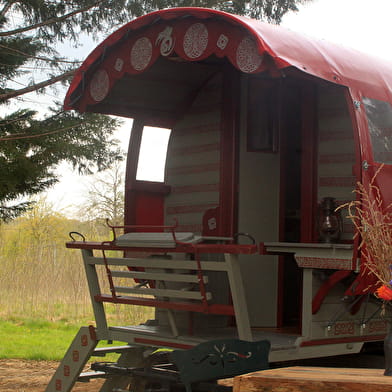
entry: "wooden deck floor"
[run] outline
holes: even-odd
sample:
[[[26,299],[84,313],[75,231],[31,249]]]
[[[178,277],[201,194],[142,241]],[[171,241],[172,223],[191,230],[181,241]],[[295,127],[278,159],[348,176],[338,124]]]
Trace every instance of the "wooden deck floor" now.
[[[298,366],[267,370],[236,377],[234,380],[234,387],[233,392],[352,392],[392,392],[392,377],[383,376],[384,369],[365,369],[314,367],[303,367]]]

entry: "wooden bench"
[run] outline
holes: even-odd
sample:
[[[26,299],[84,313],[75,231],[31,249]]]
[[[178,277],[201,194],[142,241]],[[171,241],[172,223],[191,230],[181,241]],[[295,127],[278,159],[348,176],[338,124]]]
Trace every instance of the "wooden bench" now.
[[[234,316],[238,337],[243,340],[253,341],[241,272],[239,254],[253,254],[257,252],[257,246],[253,244],[233,244],[201,243],[189,245],[177,242],[174,248],[118,246],[112,242],[73,241],[66,244],[69,249],[81,249],[97,328],[97,334],[108,339],[112,336],[105,312],[104,303],[139,305],[165,309],[168,315],[168,322],[174,337],[179,336],[178,329],[171,314],[175,311],[195,312],[215,315]],[[227,298],[218,299],[216,285],[210,290],[208,276],[209,272],[213,273],[216,282],[216,272],[227,280]],[[190,316],[187,334],[192,335],[192,321]],[[118,251],[127,257],[116,256],[111,251]],[[149,258],[145,254],[155,255]],[[173,258],[167,256],[173,254]],[[207,255],[206,260],[203,255]],[[215,259],[211,260],[215,254]]]
[[[212,295],[208,288],[208,278],[205,274],[205,269],[222,271],[226,270],[224,263],[205,266],[203,271],[200,262],[193,260],[176,260],[168,259],[162,256],[143,259],[133,258],[105,258],[95,258],[95,264],[102,262],[108,266],[107,274],[112,284],[109,284],[111,293],[102,293],[94,295],[95,301],[148,306],[179,310],[226,315],[234,315],[233,305],[221,304],[210,304]],[[121,270],[112,268],[125,267],[129,270]]]
[[[145,306],[166,309],[169,323],[174,337],[179,335],[173,311],[184,311],[223,315],[234,315],[234,309],[232,305],[211,303],[212,295],[208,288],[208,279],[199,260],[173,260],[162,255],[150,257],[144,259],[136,258],[108,258],[104,253],[102,258],[94,258],[94,263],[104,263],[109,284],[107,287],[111,292],[94,294],[94,300],[101,303],[106,302],[112,303]],[[213,265],[203,266],[211,270],[226,271],[225,263],[216,263]]]
[[[251,339],[250,330],[242,284],[235,259],[230,255],[226,255],[225,259],[221,261],[201,261],[198,254],[188,254],[188,259],[182,254],[183,259],[173,259],[162,254],[144,258],[134,257],[109,257],[109,252],[101,248],[101,257],[93,254],[91,249],[82,249],[88,283],[98,328],[108,328],[104,309],[97,305],[105,303],[136,305],[166,309],[169,323],[173,336],[178,336],[179,332],[175,320],[173,311],[181,311],[230,316],[242,317],[242,322],[238,324],[245,332],[239,332],[239,338]],[[209,288],[207,275],[208,271],[219,271],[226,274],[231,285],[233,304],[216,303]],[[104,273],[98,273],[97,268],[105,269]]]

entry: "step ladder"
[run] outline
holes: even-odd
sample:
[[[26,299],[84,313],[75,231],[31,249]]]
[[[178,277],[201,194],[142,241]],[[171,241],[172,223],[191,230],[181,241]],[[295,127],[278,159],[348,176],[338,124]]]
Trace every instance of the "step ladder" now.
[[[93,326],[81,327],[71,344],[46,388],[44,392],[70,392],[74,386],[76,382],[88,382],[93,379],[100,378],[106,379],[100,391],[103,392],[121,391],[122,388],[126,388],[130,381],[130,377],[122,375],[110,374],[100,371],[94,371],[82,372],[86,364],[91,357],[103,357],[107,354],[112,353],[116,353],[120,354],[118,361],[119,365],[123,364],[139,366],[139,358],[142,358],[144,349],[128,345],[104,347],[96,347],[99,341],[96,336],[95,329]]]

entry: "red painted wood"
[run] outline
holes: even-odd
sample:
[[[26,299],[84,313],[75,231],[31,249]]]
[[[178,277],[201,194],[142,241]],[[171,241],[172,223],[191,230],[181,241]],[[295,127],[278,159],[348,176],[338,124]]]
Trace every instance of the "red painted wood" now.
[[[124,221],[124,225],[163,225],[164,221],[164,196],[170,192],[170,186],[157,182],[142,181],[136,180],[136,176],[138,164],[139,154],[144,125],[143,122],[135,120],[134,121],[129,144],[129,149],[127,157],[125,188]]]
[[[170,186],[160,182],[144,181],[139,180],[135,180],[135,181],[132,185],[132,190],[142,193],[142,192],[147,193],[149,193],[160,194],[164,196],[170,193],[171,192],[171,188]]]
[[[206,164],[201,164],[171,168],[167,169],[167,173],[170,175],[187,174],[192,174],[210,172],[215,172],[220,170],[220,164],[218,163],[208,163]],[[196,134],[195,137],[197,137]]]
[[[220,191],[219,214],[219,222],[218,224],[221,236],[233,236],[237,230],[238,222],[238,196],[237,192],[238,180],[238,132],[239,110],[240,106],[239,101],[239,90],[239,73],[235,71],[232,67],[226,66],[224,70],[223,95],[223,103],[221,128],[220,163]]]
[[[201,313],[225,315],[235,315],[234,309],[232,305],[218,304],[210,304],[186,302],[163,301],[152,299],[126,296],[128,297],[117,296],[115,297],[103,294],[94,296],[95,301],[100,302],[107,302],[112,303],[136,305],[153,307],[183,311],[197,312]]]
[[[323,187],[347,187],[353,189],[354,189],[356,184],[356,180],[355,177],[320,177],[319,181],[319,185]]]
[[[337,141],[337,140],[341,141],[350,140],[353,138],[353,133],[351,128],[350,132],[346,132],[346,128],[342,129],[341,127],[339,130],[339,125],[337,125],[337,127],[324,132],[320,135],[320,140],[321,142],[332,141]],[[352,100],[349,104],[347,105],[352,105]],[[357,129],[355,128],[353,127],[353,129]]]
[[[177,227],[177,231],[182,232],[202,233],[202,224],[179,224]]]
[[[305,83],[302,87],[301,91],[302,107],[302,130],[301,134],[302,138],[301,179],[301,242],[312,242],[316,240],[315,235],[316,208],[317,204],[317,141],[318,133],[316,115],[316,92],[314,84]]]
[[[209,144],[194,146],[189,146],[176,148],[172,149],[172,154],[178,156],[191,154],[207,152],[214,151],[219,151],[219,144],[217,143],[213,143]]]
[[[174,186],[171,188],[173,193],[179,194],[183,193],[206,192],[215,192],[219,191],[219,184],[198,184],[196,185],[178,186]]]
[[[355,161],[355,154],[348,153],[344,154],[333,154],[332,152],[329,154],[321,155],[319,158],[319,162],[320,164],[339,163],[351,163]]]
[[[279,204],[279,241],[285,242],[285,214],[286,206],[285,208],[287,190],[286,177],[287,176],[286,169],[286,165],[285,153],[287,150],[287,134],[283,131],[287,126],[287,120],[286,116],[283,116],[283,110],[282,108],[281,118],[281,123],[279,133],[280,166],[280,181]],[[279,254],[278,263],[278,273],[277,280],[278,278],[277,299],[277,327],[280,328],[283,326],[284,310],[284,257]],[[285,86],[281,84],[279,93],[280,97],[280,100],[283,101]]]
[[[161,194],[147,193],[137,192],[134,199],[135,217],[135,224],[152,225],[163,226],[164,222],[164,199]],[[148,231],[153,232],[158,230],[155,229],[146,229],[142,230],[138,229],[137,231]]]
[[[238,67],[236,52],[241,38],[252,37],[258,48],[259,54],[271,60],[272,64],[278,69],[293,67],[307,74],[338,84],[361,90],[365,95],[379,99],[390,100],[391,70],[389,63],[343,47],[320,40],[315,40],[305,35],[261,22],[211,9],[191,8],[175,8],[154,12],[135,19],[122,27],[105,40],[90,54],[76,73],[66,96],[65,109],[85,109],[92,99],[87,89],[83,92],[83,87],[87,84],[99,60],[109,70],[111,78],[109,87],[113,86],[115,81],[123,75],[125,71],[137,74],[141,72],[132,68],[128,61],[119,73],[115,64],[116,58],[129,57],[130,40],[134,41],[143,32],[151,42],[155,42],[159,34],[168,23],[175,28],[178,38],[175,43],[176,54],[186,60],[201,60],[211,55],[226,56],[234,66]],[[209,31],[209,35],[219,35],[221,28],[229,39],[238,45],[226,45],[223,50],[216,45],[216,39],[210,39],[203,54],[195,59],[187,56],[182,45],[184,35],[189,25],[197,21],[202,22]],[[158,59],[160,47],[156,45],[152,49],[150,65]],[[262,61],[256,72],[263,70],[269,65],[267,61]],[[105,58],[106,53],[114,54]]]
[[[343,279],[349,276],[353,271],[346,271],[337,271],[330,275],[328,279],[323,284],[319,289],[312,301],[312,314],[316,314],[320,308],[324,300],[332,288],[339,282]]]
[[[197,136],[201,134],[210,133],[215,133],[220,127],[220,123],[218,122],[216,123],[205,124],[199,125],[194,125],[183,128],[177,137],[180,137],[192,135]],[[195,108],[192,113],[196,112]],[[211,108],[209,105],[209,110],[211,110]]]
[[[134,186],[136,179],[136,174],[140,147],[143,129],[143,123],[139,121],[134,120],[131,134],[129,144],[126,167],[125,188],[124,218],[124,225],[131,225],[136,223],[135,193]]]
[[[178,214],[191,213],[204,212],[211,208],[215,208],[215,204],[206,204],[196,205],[188,204],[190,205],[181,206],[177,206],[167,207],[165,212],[169,215],[174,215]]]
[[[203,216],[202,225],[202,235],[207,236],[216,236],[218,235],[220,231],[218,223],[219,223],[219,207],[207,209]]]
[[[345,88],[345,96],[352,124],[354,144],[355,154],[355,163],[352,171],[357,183],[362,181],[362,153],[360,133],[361,122],[363,122],[365,115],[364,110],[357,110],[354,104],[355,98],[349,90]],[[357,259],[359,255],[359,249],[360,237],[356,235],[353,240],[353,251],[352,268],[354,271],[357,267]],[[359,194],[356,194],[356,200],[359,200]],[[354,235],[354,229],[351,224],[351,229]],[[361,120],[362,121],[358,121],[358,115]]]
[[[381,341],[385,338],[385,334],[383,335],[375,335],[361,336],[353,337],[331,338],[305,341],[300,344],[301,347],[312,346],[324,345],[333,344],[349,343],[360,342]]]
[[[186,245],[180,244],[175,248],[138,247],[131,247],[117,246],[108,242],[93,242],[73,241],[66,243],[66,247],[71,249],[106,250],[115,250],[131,252],[144,252],[156,254],[163,254],[168,252],[181,253],[193,253],[197,252],[201,254],[203,253],[242,254],[256,254],[258,250],[256,245],[236,244],[196,244]]]

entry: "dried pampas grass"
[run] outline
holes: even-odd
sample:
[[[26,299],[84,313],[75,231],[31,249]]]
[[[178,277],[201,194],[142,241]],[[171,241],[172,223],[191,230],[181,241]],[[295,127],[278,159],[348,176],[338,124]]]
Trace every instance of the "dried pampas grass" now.
[[[362,183],[358,183],[355,191],[359,197],[355,200],[339,207],[340,208],[347,207],[349,213],[348,217],[353,223],[356,229],[355,237],[359,236],[360,242],[359,246],[366,261],[367,270],[375,275],[381,284],[392,290],[392,272],[391,268],[392,262],[392,203],[384,207],[379,188],[375,184],[375,179],[383,166],[378,169],[368,186],[365,187]]]

